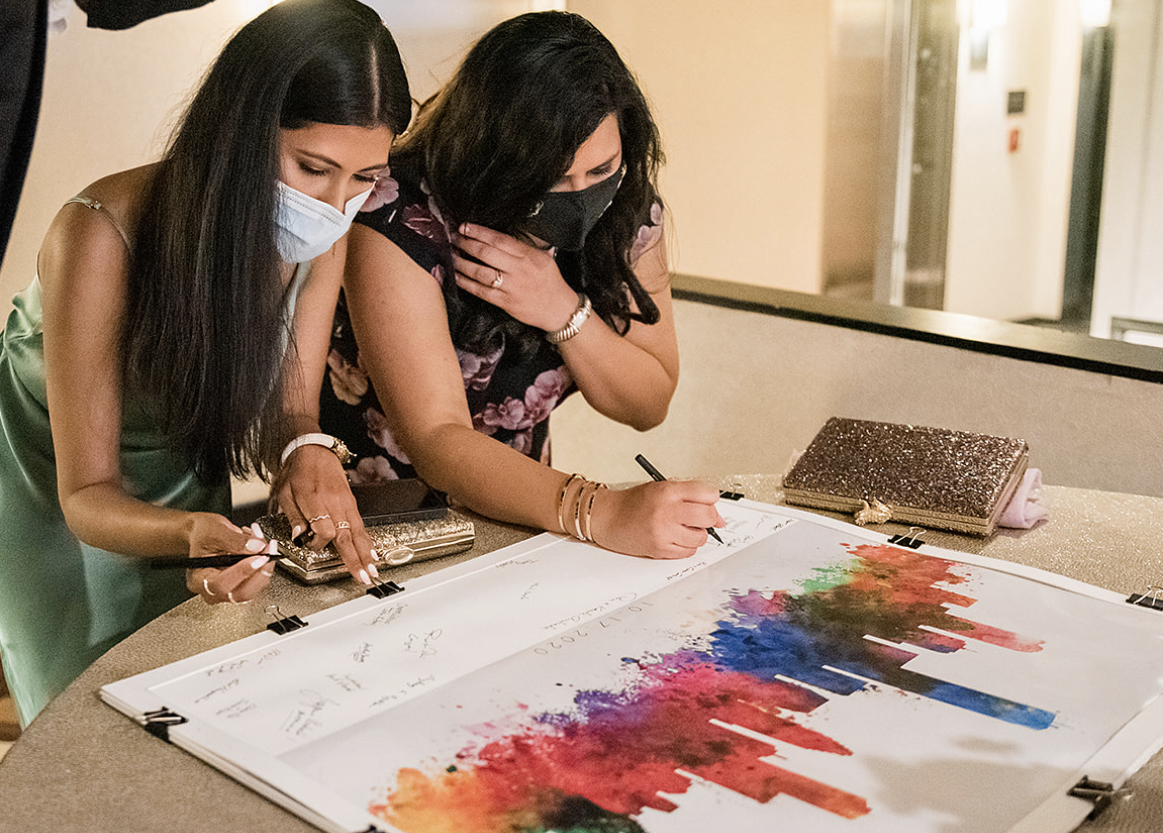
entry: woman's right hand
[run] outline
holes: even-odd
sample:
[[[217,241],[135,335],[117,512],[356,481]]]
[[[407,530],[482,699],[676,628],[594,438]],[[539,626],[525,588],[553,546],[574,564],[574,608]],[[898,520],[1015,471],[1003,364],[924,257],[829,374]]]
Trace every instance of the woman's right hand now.
[[[331,542],[352,576],[365,585],[370,585],[379,574],[375,565],[376,553],[364,527],[356,502],[343,469],[334,453],[322,446],[310,444],[297,449],[286,461],[272,489],[279,508],[285,513],[292,528],[293,538],[303,534],[309,547],[318,551]]]
[[[631,555],[651,558],[672,559],[689,557],[708,540],[707,527],[724,527],[726,523],[714,506],[720,498],[717,488],[695,481],[664,481],[647,483],[624,490],[601,490],[596,493],[591,518],[591,526],[594,542],[604,548]]]

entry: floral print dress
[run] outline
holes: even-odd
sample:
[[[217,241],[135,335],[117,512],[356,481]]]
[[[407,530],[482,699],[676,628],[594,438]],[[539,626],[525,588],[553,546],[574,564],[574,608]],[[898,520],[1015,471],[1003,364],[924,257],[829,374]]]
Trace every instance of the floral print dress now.
[[[549,417],[553,409],[577,389],[556,347],[544,340],[533,354],[520,357],[503,345],[483,355],[456,348],[474,428],[534,459],[549,464]],[[412,465],[390,432],[379,400],[362,365],[342,293],[334,317],[330,352],[321,395],[320,414],[321,429],[340,438],[358,457],[347,467],[350,482],[360,484],[417,476]],[[416,185],[382,176],[356,220],[382,233],[443,286],[450,243],[449,230],[422,182]],[[632,258],[653,244],[661,233],[661,208],[656,206],[634,243]]]

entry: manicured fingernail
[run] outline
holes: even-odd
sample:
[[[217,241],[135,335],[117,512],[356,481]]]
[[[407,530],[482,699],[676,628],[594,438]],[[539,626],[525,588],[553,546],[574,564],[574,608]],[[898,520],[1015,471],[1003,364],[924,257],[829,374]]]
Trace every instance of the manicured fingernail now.
[[[292,529],[292,539],[296,539],[300,536],[303,531],[303,527],[297,523]]]
[[[370,550],[370,554],[373,559],[378,559],[378,555],[377,551],[373,548]]]
[[[264,575],[268,577],[272,576],[275,569],[275,564],[272,562],[265,567],[261,571]]]
[[[367,570],[373,578],[378,578],[378,570],[374,564],[370,564],[367,566]]]
[[[255,537],[261,538],[265,538],[265,534],[257,522],[251,524],[250,528],[253,533]]]
[[[266,551],[266,554],[272,556],[277,555],[278,549],[278,542],[273,538],[268,544]]]
[[[362,569],[359,572],[359,577],[362,583],[366,585],[370,585],[371,581],[366,571]]]
[[[252,559],[249,563],[251,569],[256,570],[263,566],[265,564],[269,562],[269,558],[266,556],[260,556]]]
[[[250,538],[245,545],[245,549],[250,552],[260,552],[267,546],[267,542],[261,538]]]

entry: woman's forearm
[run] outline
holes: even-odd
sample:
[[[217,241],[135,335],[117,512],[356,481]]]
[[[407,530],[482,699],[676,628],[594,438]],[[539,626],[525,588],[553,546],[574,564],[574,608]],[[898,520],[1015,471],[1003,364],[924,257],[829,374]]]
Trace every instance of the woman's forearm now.
[[[62,510],[69,528],[78,539],[91,546],[131,556],[149,556],[183,554],[189,551],[193,513],[153,505],[133,498],[117,485],[103,482],[85,486],[61,497]]]
[[[419,476],[435,488],[446,492],[473,511],[499,520],[552,531],[561,531],[556,512],[556,495],[567,476],[467,426],[456,424],[447,424],[433,429],[408,447],[408,453]]]
[[[591,316],[576,336],[560,345],[561,354],[575,383],[589,404],[605,416],[639,430],[647,430],[660,424],[666,417],[678,380],[677,354],[670,366],[643,346],[615,333],[601,320]]]

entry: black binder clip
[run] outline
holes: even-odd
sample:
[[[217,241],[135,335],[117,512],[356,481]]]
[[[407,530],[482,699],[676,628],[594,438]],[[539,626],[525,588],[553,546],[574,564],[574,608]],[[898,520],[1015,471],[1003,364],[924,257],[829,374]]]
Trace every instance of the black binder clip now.
[[[366,594],[381,599],[386,597],[403,591],[404,587],[393,581],[376,582],[373,585],[367,589]]]
[[[1095,805],[1086,820],[1093,820],[1110,805],[1115,797],[1121,797],[1129,792],[1125,790],[1116,790],[1112,783],[1091,780],[1088,776],[1084,776],[1079,782],[1068,791],[1068,795],[1090,801]]]
[[[272,623],[267,625],[267,629],[279,635],[283,635],[292,631],[305,627],[308,623],[300,618],[298,615],[284,616],[280,608],[276,605],[271,605],[266,608],[267,613],[271,615],[274,619]]]
[[[165,707],[145,713],[138,719],[150,734],[169,743],[169,733],[170,727],[183,724],[189,722],[186,718]]]
[[[742,490],[742,484],[736,482],[731,484],[724,490],[720,490],[720,498],[728,500],[737,501],[741,499],[745,496]]]
[[[889,539],[889,543],[913,549],[918,549],[924,542],[920,540],[921,536],[925,533],[924,529],[919,527],[911,526],[907,533],[894,535]]]
[[[1126,600],[1127,603],[1139,606],[1147,607],[1156,610],[1163,610],[1163,587],[1155,586],[1148,586],[1148,591],[1141,593],[1132,593]]]

